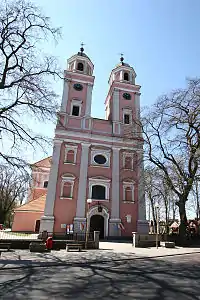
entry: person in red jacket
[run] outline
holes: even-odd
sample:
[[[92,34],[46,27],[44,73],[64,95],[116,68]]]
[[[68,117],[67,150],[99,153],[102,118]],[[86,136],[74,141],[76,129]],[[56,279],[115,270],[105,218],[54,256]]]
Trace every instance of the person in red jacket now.
[[[53,241],[52,237],[48,237],[46,241],[46,246],[47,250],[52,250],[53,246]]]

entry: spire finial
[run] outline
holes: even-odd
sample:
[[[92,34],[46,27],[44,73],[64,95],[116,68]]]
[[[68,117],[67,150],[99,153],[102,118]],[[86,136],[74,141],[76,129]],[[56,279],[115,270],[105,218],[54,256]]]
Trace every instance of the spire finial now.
[[[80,51],[82,54],[84,52],[84,48],[82,47],[85,45],[82,41]]]
[[[124,58],[123,56],[125,55],[123,53],[119,54],[121,55],[120,60],[122,64],[124,60]]]

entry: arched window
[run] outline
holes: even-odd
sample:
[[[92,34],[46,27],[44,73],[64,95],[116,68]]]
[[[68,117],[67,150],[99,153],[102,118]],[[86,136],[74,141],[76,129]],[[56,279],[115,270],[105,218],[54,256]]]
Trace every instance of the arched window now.
[[[67,153],[66,158],[66,162],[70,163],[74,163],[74,160],[75,154],[73,150],[69,150]]]
[[[125,157],[125,166],[124,164],[125,169],[132,169],[132,157],[127,157],[129,156]]]
[[[124,73],[124,80],[129,81],[129,74],[128,73]]]
[[[83,63],[79,62],[77,68],[77,70],[82,71],[83,71],[84,67]]]
[[[125,201],[132,201],[133,200],[132,197],[132,188],[130,187],[126,187],[125,190]]]
[[[103,200],[107,199],[106,198],[106,190],[105,186],[99,185],[95,185],[93,186],[92,187],[92,199]]]
[[[62,197],[65,198],[72,198],[72,183],[70,182],[64,182],[62,192]]]
[[[43,186],[45,188],[49,187],[48,186],[48,181],[44,181]]]

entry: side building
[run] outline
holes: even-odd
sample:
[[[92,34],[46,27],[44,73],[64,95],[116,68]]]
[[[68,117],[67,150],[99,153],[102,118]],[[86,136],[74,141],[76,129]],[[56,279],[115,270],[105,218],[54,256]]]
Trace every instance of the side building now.
[[[16,208],[14,212],[14,216],[13,220],[12,231],[31,232],[39,232],[40,224],[40,220],[44,213],[45,204],[48,184],[51,165],[51,156],[44,159],[35,163],[31,165],[32,173],[32,180],[31,185],[28,196],[28,201],[24,204]]]

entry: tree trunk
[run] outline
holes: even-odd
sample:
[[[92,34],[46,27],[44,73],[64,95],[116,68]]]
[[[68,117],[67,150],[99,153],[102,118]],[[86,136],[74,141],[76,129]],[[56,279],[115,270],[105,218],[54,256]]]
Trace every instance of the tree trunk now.
[[[0,210],[0,224],[4,224],[5,220],[5,216],[4,212],[1,212]]]
[[[196,213],[197,221],[199,219],[200,207],[199,198],[199,194],[198,181],[196,181],[195,184],[195,188],[196,200],[196,204],[197,208]]]
[[[152,200],[151,203],[152,215],[154,227],[154,233],[158,232],[157,231],[157,223],[155,211],[154,206],[154,204]]]
[[[185,240],[186,236],[187,220],[185,205],[186,202],[184,198],[183,200],[182,197],[179,201],[179,206],[178,204],[179,208],[180,222],[179,230],[179,234],[181,238],[181,239]]]
[[[167,199],[164,199],[165,211],[165,233],[169,234],[167,233],[169,233],[169,229],[168,224],[169,226],[168,222],[169,224],[169,212],[168,203]]]

